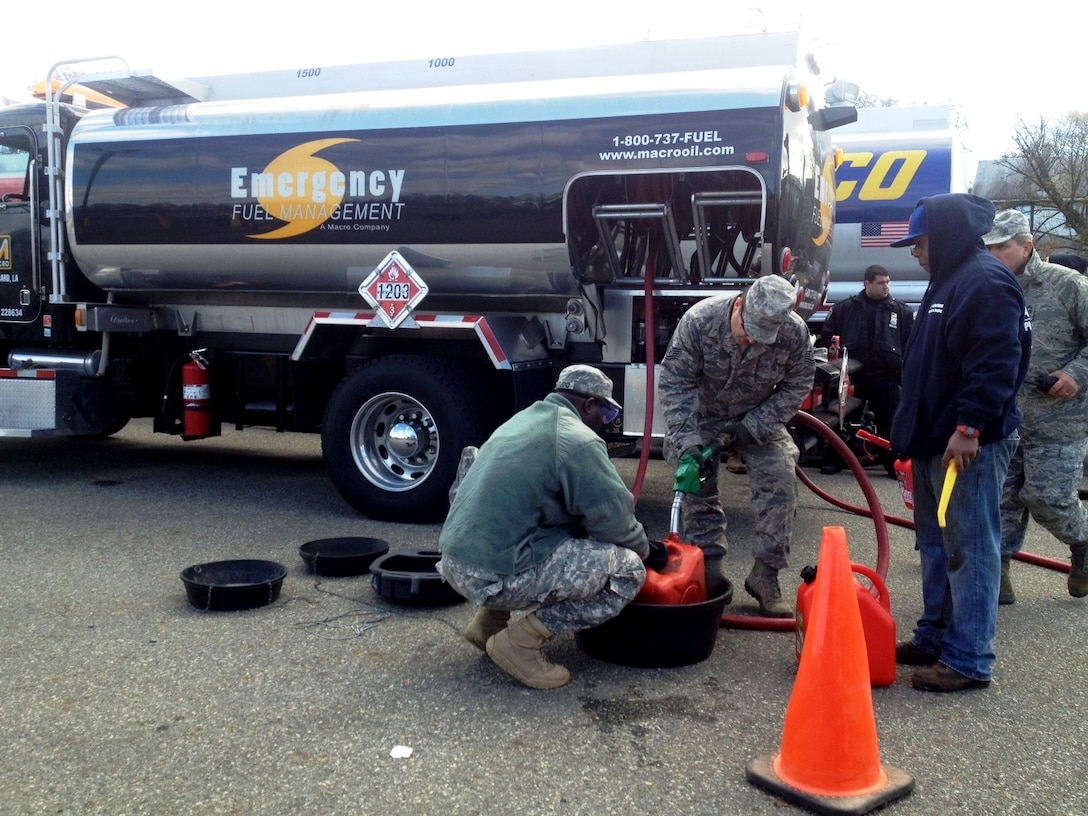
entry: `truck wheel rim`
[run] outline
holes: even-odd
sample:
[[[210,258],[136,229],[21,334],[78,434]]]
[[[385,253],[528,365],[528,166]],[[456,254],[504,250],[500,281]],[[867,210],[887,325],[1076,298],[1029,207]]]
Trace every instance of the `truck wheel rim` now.
[[[403,393],[385,393],[369,399],[357,413],[351,429],[352,454],[360,471],[370,482],[384,490],[395,492],[411,490],[429,475],[437,463],[439,452],[439,436],[436,422],[424,405]]]

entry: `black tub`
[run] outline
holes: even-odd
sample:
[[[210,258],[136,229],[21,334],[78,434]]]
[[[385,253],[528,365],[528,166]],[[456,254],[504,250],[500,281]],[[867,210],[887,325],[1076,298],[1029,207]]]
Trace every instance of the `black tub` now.
[[[356,576],[367,573],[375,560],[389,551],[389,544],[382,539],[363,537],[338,537],[309,541],[300,546],[298,552],[312,574],[334,577]]]
[[[200,610],[219,611],[232,611],[259,607],[273,602],[278,598],[287,570],[284,565],[274,561],[242,559],[212,562],[190,566],[181,572],[180,577],[185,587],[189,604]]]
[[[371,565],[371,585],[379,595],[390,602],[409,605],[444,605],[462,602],[466,599],[456,592],[437,572],[436,565],[442,555],[437,551],[424,550],[394,552],[381,557]]]
[[[578,632],[575,637],[577,645],[590,656],[609,663],[642,668],[661,668],[685,666],[706,660],[713,651],[725,606],[731,600],[732,590],[731,585],[721,596],[696,604],[655,604],[629,603],[620,614],[600,626]]]

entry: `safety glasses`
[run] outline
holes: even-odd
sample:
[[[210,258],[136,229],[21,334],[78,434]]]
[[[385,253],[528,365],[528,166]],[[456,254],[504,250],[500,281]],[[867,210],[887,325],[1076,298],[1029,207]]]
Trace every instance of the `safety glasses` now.
[[[576,394],[583,399],[596,399],[600,405],[600,411],[602,419],[605,425],[610,424],[616,420],[621,412],[621,408],[615,406],[598,396],[581,392],[570,392]]]
[[[601,414],[604,424],[607,425],[615,421],[618,417],[622,409],[603,401],[601,403]]]

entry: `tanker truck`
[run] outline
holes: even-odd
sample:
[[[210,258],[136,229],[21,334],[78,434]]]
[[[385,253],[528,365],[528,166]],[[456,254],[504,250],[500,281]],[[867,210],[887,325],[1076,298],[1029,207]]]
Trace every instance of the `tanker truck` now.
[[[151,419],[154,430],[190,441],[255,426],[319,434],[332,484],[350,505],[373,518],[419,521],[442,518],[462,448],[480,444],[500,421],[550,391],[560,367],[579,361],[608,372],[627,411],[605,433],[615,444],[661,433],[653,370],[678,319],[698,299],[743,288],[758,274],[781,274],[796,284],[800,314],[811,314],[826,288],[833,229],[835,160],[827,131],[854,118],[854,108],[826,104],[816,63],[793,34],[770,34],[521,54],[459,57],[167,82],[123,65],[61,81],[76,68],[59,62],[44,85],[44,100],[0,109],[0,150],[22,162],[22,184],[0,206],[0,436],[104,437],[136,418]]]

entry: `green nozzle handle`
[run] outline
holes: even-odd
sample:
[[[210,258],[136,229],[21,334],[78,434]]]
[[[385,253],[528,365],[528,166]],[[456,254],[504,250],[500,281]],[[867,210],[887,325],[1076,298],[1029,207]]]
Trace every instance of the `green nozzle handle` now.
[[[716,454],[716,450],[712,446],[708,445],[702,448],[698,460],[693,454],[687,453],[683,454],[674,475],[674,492],[694,494],[700,490],[703,482],[709,475],[709,469],[708,464]]]

